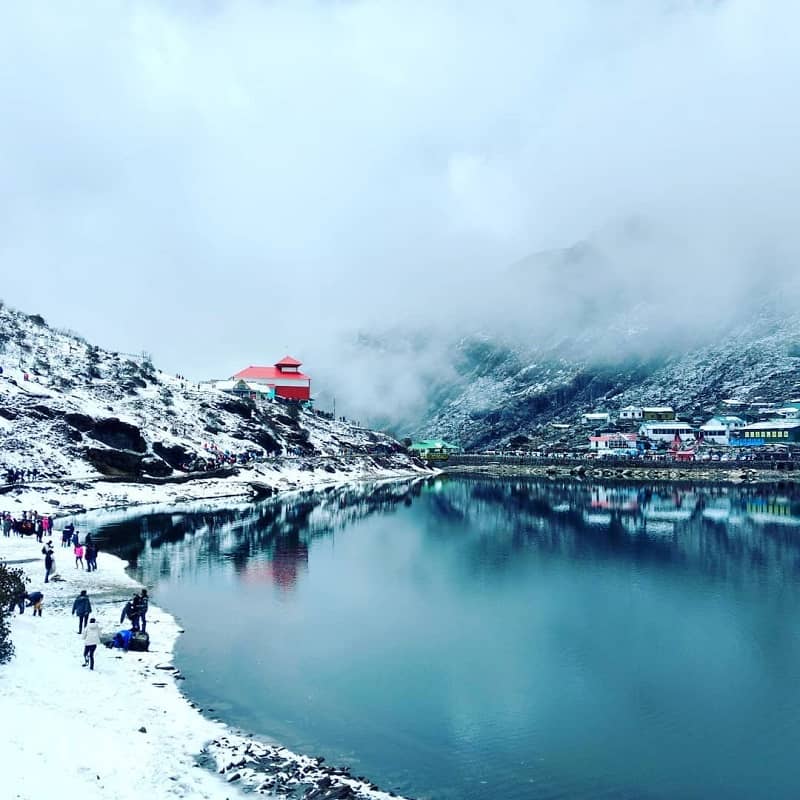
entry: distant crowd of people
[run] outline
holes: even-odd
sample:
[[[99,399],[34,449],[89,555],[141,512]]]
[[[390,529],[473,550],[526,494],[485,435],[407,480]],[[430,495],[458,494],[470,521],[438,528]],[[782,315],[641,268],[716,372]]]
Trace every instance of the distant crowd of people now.
[[[34,511],[23,511],[17,518],[9,512],[2,512],[2,531],[4,536],[10,537],[12,533],[18,536],[35,536],[37,542],[41,543],[44,537],[49,535],[53,525],[53,518],[48,515],[41,515]]]
[[[203,447],[207,455],[203,457],[195,454],[180,465],[181,470],[188,472],[211,471],[229,466],[244,465],[256,461],[263,460],[263,454],[258,450],[250,450],[240,453],[233,453],[227,450],[223,450],[213,443],[204,443]]]
[[[38,479],[42,476],[38,469],[34,468],[27,469],[5,468],[5,483],[9,485],[14,484],[19,484],[34,481]]]

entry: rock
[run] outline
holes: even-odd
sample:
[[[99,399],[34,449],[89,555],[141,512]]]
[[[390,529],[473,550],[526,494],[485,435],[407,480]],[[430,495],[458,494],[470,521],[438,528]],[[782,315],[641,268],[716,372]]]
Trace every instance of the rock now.
[[[139,453],[145,453],[147,449],[147,444],[138,427],[113,417],[96,421],[92,429],[88,431],[88,435],[108,446],[116,449],[133,451]]]
[[[173,469],[180,469],[181,465],[187,463],[190,459],[190,451],[183,447],[177,444],[170,444],[158,441],[153,444],[152,450]]]
[[[231,783],[237,781],[241,779],[241,775],[239,772],[236,772],[227,777],[227,782]]]
[[[138,477],[142,474],[142,456],[132,452],[111,449],[89,448],[86,452],[86,457],[99,472],[107,476]]]
[[[141,726],[138,730],[138,732],[143,733],[147,733],[146,727],[145,726]]]
[[[142,472],[147,475],[154,477],[168,477],[172,472],[172,468],[160,458],[154,456],[144,457],[141,463]]]

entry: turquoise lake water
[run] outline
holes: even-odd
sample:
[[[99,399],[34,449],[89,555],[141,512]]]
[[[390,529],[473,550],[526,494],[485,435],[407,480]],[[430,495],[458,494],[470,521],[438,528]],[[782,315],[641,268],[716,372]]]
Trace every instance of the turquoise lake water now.
[[[437,480],[422,484],[355,488],[278,499],[240,509],[169,511],[122,519],[95,517],[100,543],[130,559],[155,601],[175,614],[186,628],[175,658],[187,676],[184,689],[198,704],[232,725],[354,769],[383,787],[418,798],[485,800],[492,798],[797,798],[800,793],[800,501],[788,488],[742,489],[707,486],[609,486],[546,482]]]

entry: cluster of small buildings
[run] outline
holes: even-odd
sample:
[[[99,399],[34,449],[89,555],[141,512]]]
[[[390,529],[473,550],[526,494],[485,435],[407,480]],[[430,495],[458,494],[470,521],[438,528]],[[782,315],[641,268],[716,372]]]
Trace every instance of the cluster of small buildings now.
[[[277,397],[286,400],[302,402],[311,402],[311,378],[299,370],[303,363],[288,355],[271,366],[250,366],[238,372],[226,380],[212,380],[201,384],[201,388],[222,391],[236,396],[257,400],[273,400]]]
[[[749,409],[749,421],[741,416],[725,413],[715,415],[704,423],[696,426],[686,421],[677,419],[674,409],[666,406],[650,407],[638,407],[630,406],[620,409],[614,420],[609,412],[590,412],[582,415],[582,423],[595,429],[596,433],[589,437],[589,449],[622,455],[631,454],[654,444],[667,443],[672,449],[685,451],[701,443],[733,447],[758,447],[774,444],[800,444],[800,399],[779,405],[759,404],[759,409]],[[616,425],[629,428],[638,423],[637,432],[624,433],[617,430],[602,430]]]
[[[420,458],[430,461],[444,461],[448,459],[450,455],[461,453],[463,449],[458,445],[450,443],[444,440],[436,439],[429,439],[413,442],[408,448],[410,452]]]

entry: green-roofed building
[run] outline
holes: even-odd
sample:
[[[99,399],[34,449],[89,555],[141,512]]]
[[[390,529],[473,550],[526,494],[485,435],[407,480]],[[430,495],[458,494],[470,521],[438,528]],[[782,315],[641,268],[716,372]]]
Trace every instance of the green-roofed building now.
[[[412,444],[409,449],[413,453],[426,460],[446,460],[452,454],[461,452],[461,447],[457,445],[438,439],[433,439],[429,440],[421,440]]]

